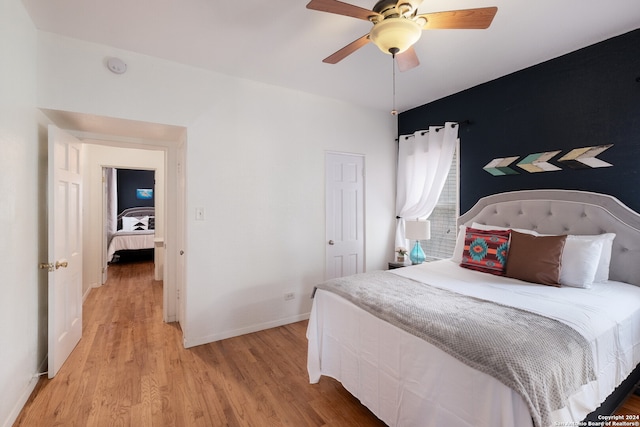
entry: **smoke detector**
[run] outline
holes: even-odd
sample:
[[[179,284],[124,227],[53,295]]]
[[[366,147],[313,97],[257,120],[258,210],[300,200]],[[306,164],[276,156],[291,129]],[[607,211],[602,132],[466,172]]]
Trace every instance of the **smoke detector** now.
[[[125,73],[127,69],[127,65],[125,62],[118,58],[109,58],[107,61],[107,66],[109,70],[116,74],[121,74]]]

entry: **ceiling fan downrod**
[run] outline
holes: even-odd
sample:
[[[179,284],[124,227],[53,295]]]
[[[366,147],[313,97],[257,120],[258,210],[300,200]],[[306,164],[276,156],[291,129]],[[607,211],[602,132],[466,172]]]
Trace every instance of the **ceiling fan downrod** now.
[[[395,57],[399,50],[398,48],[390,48],[389,51],[392,57],[392,81],[393,79],[392,86],[392,106],[391,115],[396,116],[398,113],[396,109],[396,82],[395,61]]]

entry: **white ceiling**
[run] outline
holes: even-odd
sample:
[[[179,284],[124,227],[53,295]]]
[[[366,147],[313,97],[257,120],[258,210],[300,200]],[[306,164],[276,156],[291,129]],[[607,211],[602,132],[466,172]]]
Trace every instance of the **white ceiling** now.
[[[382,53],[371,43],[335,65],[321,63],[322,59],[368,32],[372,24],[362,20],[305,9],[307,0],[255,0],[233,1],[211,0],[22,0],[36,27],[41,30],[167,59],[232,75],[339,99],[389,112],[392,105],[392,58]],[[640,3],[635,0],[450,0],[425,0],[419,8],[419,13],[491,6],[498,6],[498,13],[488,30],[426,30],[414,48],[422,62],[419,67],[397,75],[396,104],[400,112],[640,27]],[[376,0],[352,0],[348,3],[371,9]]]

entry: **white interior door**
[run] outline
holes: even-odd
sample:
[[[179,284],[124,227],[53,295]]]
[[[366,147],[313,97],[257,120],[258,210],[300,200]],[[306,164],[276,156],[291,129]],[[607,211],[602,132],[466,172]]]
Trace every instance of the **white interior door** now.
[[[336,153],[327,153],[325,161],[326,175],[325,191],[326,197],[326,278],[329,279],[363,272],[364,268],[364,156]]]
[[[48,378],[54,377],[82,336],[82,235],[81,142],[69,134],[50,124],[48,131],[48,250],[49,264],[48,287]]]

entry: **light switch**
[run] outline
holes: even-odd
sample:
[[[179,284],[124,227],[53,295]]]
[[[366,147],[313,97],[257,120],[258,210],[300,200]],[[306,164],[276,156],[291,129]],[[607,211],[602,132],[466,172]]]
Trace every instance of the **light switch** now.
[[[204,221],[205,217],[204,212],[204,208],[200,207],[197,207],[195,211],[195,219],[198,221]]]

